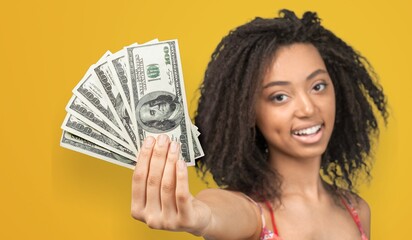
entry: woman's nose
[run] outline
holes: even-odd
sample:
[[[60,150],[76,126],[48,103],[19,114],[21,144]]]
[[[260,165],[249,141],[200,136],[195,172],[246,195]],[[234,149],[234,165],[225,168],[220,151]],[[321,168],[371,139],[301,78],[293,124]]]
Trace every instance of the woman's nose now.
[[[308,94],[302,94],[297,97],[297,105],[296,112],[295,112],[297,117],[303,118],[312,116],[315,112],[315,106],[313,102],[313,101]]]

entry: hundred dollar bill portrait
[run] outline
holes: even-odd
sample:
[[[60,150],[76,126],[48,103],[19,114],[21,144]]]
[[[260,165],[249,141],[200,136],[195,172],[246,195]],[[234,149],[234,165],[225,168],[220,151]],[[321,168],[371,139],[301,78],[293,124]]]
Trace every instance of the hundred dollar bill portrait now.
[[[183,105],[182,101],[178,97],[171,93],[162,91],[156,91],[148,94],[141,98],[136,107],[136,116],[137,120],[141,127],[147,131],[154,133],[159,133],[166,132],[172,130],[177,127],[182,120],[183,114]]]

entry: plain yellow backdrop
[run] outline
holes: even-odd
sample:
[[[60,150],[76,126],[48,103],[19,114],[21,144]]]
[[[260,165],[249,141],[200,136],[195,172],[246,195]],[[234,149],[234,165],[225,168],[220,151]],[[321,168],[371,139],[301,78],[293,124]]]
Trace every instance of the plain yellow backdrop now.
[[[130,217],[130,206],[131,170],[98,160],[60,147],[61,124],[65,115],[65,106],[71,95],[71,91],[91,64],[95,63],[106,50],[116,51],[136,41],[140,43],[156,38],[163,40],[178,38],[179,42],[189,106],[192,118],[196,109],[197,89],[210,56],[220,39],[231,29],[252,19],[256,16],[274,17],[280,8],[290,8],[300,15],[306,10],[316,10],[326,26],[366,56],[373,65],[388,96],[391,113],[389,125],[381,131],[380,141],[377,148],[371,184],[360,187],[360,195],[368,201],[372,210],[372,239],[407,239],[412,211],[411,201],[412,160],[410,153],[412,77],[411,17],[412,5],[409,1],[358,1],[354,0],[338,1],[256,0],[252,1],[226,0],[192,1],[104,0],[86,0],[56,1],[50,0],[28,1],[15,0],[0,2],[0,112],[1,169],[0,180],[0,239],[196,239],[200,239],[185,233],[174,233],[152,230]],[[191,189],[194,194],[205,187],[191,167],[190,172]]]

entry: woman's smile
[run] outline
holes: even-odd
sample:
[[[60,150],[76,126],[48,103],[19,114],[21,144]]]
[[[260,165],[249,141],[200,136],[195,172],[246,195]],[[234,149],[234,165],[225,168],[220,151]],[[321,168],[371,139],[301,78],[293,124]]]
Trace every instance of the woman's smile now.
[[[317,125],[299,130],[295,130],[291,132],[292,136],[298,141],[304,144],[313,144],[319,142],[323,134],[323,124],[319,124]]]

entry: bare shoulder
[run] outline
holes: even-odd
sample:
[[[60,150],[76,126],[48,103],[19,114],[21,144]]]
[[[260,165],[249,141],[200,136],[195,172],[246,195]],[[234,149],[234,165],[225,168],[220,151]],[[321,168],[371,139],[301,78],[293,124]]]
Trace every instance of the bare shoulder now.
[[[370,238],[370,228],[371,216],[371,212],[369,204],[363,199],[359,196],[355,195],[357,196],[357,206],[358,212],[362,225],[367,236]]]
[[[370,230],[371,212],[370,207],[368,203],[361,197],[358,195],[354,193],[349,193],[348,195],[350,196],[353,206],[357,212],[359,216],[362,226],[367,236],[370,237]]]

